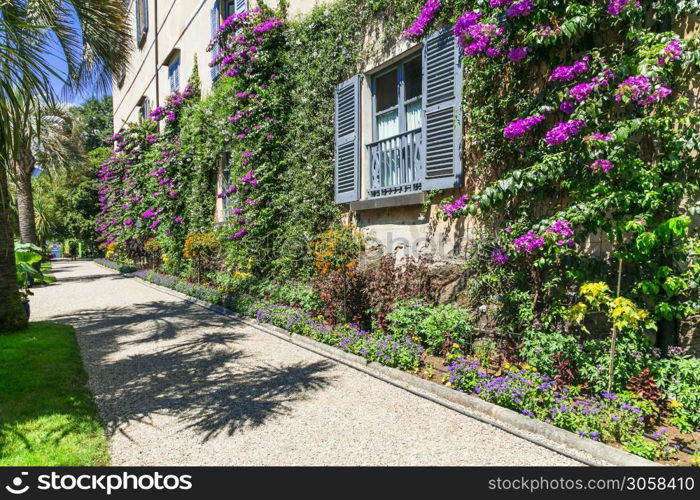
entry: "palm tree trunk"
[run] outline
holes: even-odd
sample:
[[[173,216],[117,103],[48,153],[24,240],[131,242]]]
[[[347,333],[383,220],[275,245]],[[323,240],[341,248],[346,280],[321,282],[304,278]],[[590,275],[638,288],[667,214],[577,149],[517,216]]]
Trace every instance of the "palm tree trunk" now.
[[[36,228],[33,198],[32,185],[31,179],[35,164],[34,157],[30,151],[26,151],[17,158],[15,172],[16,196],[20,235],[20,241],[23,243],[31,243],[35,245],[39,245]]]
[[[5,164],[0,160],[0,332],[14,331],[21,330],[27,327],[27,317],[21,302],[18,288],[14,255],[14,246],[12,230],[10,204]]]

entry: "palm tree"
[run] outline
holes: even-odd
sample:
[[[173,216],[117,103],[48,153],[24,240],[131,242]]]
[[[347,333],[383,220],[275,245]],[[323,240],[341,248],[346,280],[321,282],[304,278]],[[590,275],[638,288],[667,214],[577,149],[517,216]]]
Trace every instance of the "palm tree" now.
[[[25,106],[21,103],[31,97],[46,102],[51,102],[52,93],[48,75],[64,78],[68,91],[78,91],[93,83],[104,89],[108,88],[112,75],[124,73],[133,43],[124,0],[2,0],[0,4],[0,331],[16,330],[26,326],[27,320],[20,301],[16,278],[7,173],[9,166],[14,164],[14,152],[21,151],[22,135],[14,124]],[[47,42],[52,36],[57,40],[61,56],[67,68],[65,76],[60,74],[51,58],[56,55],[47,53]],[[25,100],[17,100],[21,94]]]
[[[9,177],[15,182],[20,239],[21,243],[30,243],[40,246],[40,239],[37,235],[32,179],[38,168],[47,175],[65,170],[73,166],[84,163],[83,151],[78,142],[72,116],[62,105],[40,103],[37,99],[18,96],[16,101],[22,104],[21,112],[15,119],[14,125],[20,132],[12,156],[14,160],[14,170]]]

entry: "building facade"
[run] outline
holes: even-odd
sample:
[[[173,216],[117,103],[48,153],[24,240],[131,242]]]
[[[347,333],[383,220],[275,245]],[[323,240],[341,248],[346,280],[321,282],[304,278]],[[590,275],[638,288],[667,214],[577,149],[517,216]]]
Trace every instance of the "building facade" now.
[[[113,102],[114,132],[120,131],[127,123],[146,118],[151,110],[165,102],[165,98],[176,90],[182,90],[192,72],[196,60],[204,95],[210,90],[217,73],[207,66],[212,57],[207,48],[211,38],[225,18],[233,14],[256,8],[256,0],[128,0],[128,10],[134,33],[135,47],[132,53],[128,71],[123,75],[117,75],[113,84]],[[310,11],[320,0],[290,0],[288,10],[290,16],[302,15]],[[276,6],[276,0],[265,2],[271,7]]]
[[[464,183],[462,156],[462,125],[459,110],[462,82],[459,54],[454,38],[449,31],[436,32],[421,43],[409,42],[399,37],[391,44],[379,43],[381,26],[368,28],[362,50],[368,55],[352,78],[339,84],[336,90],[336,150],[335,199],[344,209],[349,219],[364,230],[370,254],[398,253],[416,256],[426,254],[439,261],[459,260],[468,239],[469,219],[448,224],[431,217],[441,197],[454,194]],[[172,93],[183,88],[196,62],[204,96],[210,91],[218,73],[207,65],[213,56],[206,50],[211,38],[227,16],[257,7],[256,0],[130,0],[128,5],[134,32],[135,46],[127,73],[116,80],[113,86],[114,131],[119,131],[128,124],[144,119]],[[325,0],[289,0],[287,17],[303,16]],[[215,218],[220,221],[226,216],[226,200],[216,199]],[[226,162],[223,158],[219,170],[218,190],[225,184]],[[275,8],[276,0],[265,2]]]

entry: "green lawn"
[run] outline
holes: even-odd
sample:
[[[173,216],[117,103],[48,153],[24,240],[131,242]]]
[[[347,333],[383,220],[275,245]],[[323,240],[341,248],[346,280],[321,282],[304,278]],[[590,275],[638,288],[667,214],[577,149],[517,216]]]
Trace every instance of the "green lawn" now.
[[[66,466],[107,465],[109,460],[105,435],[96,413],[96,407],[87,385],[87,376],[83,368],[74,330],[70,326],[53,323],[31,323],[27,331],[0,335],[0,465],[27,466],[31,465]]]

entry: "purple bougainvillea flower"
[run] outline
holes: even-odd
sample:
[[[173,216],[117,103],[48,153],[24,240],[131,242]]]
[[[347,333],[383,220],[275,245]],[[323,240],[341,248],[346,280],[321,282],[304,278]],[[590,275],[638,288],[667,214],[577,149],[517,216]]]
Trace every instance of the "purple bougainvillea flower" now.
[[[575,109],[575,103],[571,101],[564,101],[560,104],[559,108],[561,111],[567,114],[572,114]]]
[[[494,250],[491,254],[491,261],[495,264],[499,265],[503,265],[507,263],[509,259],[509,257],[504,249],[498,249]]]
[[[662,50],[662,55],[658,59],[658,65],[664,65],[668,63],[679,59],[683,55],[683,50],[680,41],[677,39],[672,39]]]
[[[608,4],[607,8],[607,12],[609,15],[616,16],[620,14],[623,10],[630,9],[640,9],[641,7],[639,0],[611,0]]]
[[[520,61],[526,57],[527,53],[527,48],[523,47],[512,48],[508,53],[507,58],[511,61],[516,62]]]
[[[545,119],[544,115],[541,114],[515,120],[511,122],[503,129],[503,133],[506,138],[512,140],[522,135]]]
[[[440,209],[443,214],[448,217],[452,217],[457,211],[465,207],[469,197],[468,195],[463,195],[454,200],[452,203],[441,205]]]
[[[506,14],[509,17],[519,17],[529,15],[532,11],[534,7],[533,0],[522,0],[522,1],[514,3],[507,9]]]
[[[528,253],[530,253],[539,248],[544,246],[544,241],[543,237],[533,231],[530,231],[517,238],[513,242],[514,248],[518,251]]]
[[[408,40],[415,40],[419,38],[424,34],[427,27],[434,18],[439,10],[441,6],[440,0],[427,0],[424,5],[422,10],[418,18],[414,22],[403,34],[404,38]]]
[[[614,166],[612,162],[607,159],[598,159],[593,162],[590,167],[594,172],[598,173],[603,172],[601,173],[606,173],[610,171]]]
[[[560,144],[569,140],[572,136],[580,133],[586,125],[584,121],[578,120],[574,120],[566,122],[558,122],[545,136],[545,142],[550,146]]]

